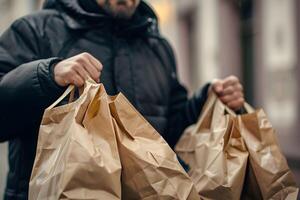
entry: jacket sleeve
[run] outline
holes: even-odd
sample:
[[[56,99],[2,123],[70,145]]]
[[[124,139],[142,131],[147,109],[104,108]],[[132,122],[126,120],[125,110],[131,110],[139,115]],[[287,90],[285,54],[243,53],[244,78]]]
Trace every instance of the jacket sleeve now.
[[[176,145],[184,130],[189,126],[195,123],[199,117],[201,111],[204,104],[207,98],[207,94],[209,86],[209,84],[207,84],[196,92],[191,98],[187,98],[187,91],[184,86],[179,83],[177,79],[174,79],[171,95],[171,100],[170,104],[168,121],[167,136],[166,140],[172,148]]]
[[[166,135],[166,139],[169,145],[173,148],[176,144],[181,136],[185,128],[195,123],[199,117],[200,113],[205,102],[207,98],[208,89],[210,85],[209,82],[201,88],[190,98],[188,98],[188,94],[185,87],[179,83],[176,71],[176,64],[175,57],[171,48],[169,46],[169,56],[172,61],[171,88],[170,101],[169,106],[168,119],[168,123]]]
[[[41,117],[44,109],[56,98],[60,95],[63,89],[56,84],[51,73],[51,66],[61,60],[57,58],[51,58],[43,59],[43,57],[40,53],[40,48],[47,48],[43,44],[42,39],[28,21],[22,18],[14,22],[8,30],[6,30],[0,38],[0,142],[19,137],[21,132],[26,132],[27,128],[30,127],[38,121]],[[27,137],[23,135],[22,137]]]

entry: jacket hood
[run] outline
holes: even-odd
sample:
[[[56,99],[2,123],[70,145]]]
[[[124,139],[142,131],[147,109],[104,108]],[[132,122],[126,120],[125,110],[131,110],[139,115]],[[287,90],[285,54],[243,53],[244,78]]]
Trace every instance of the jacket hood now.
[[[132,33],[133,32],[146,32],[157,35],[159,33],[158,28],[157,17],[153,10],[146,2],[142,1],[138,7],[133,17],[129,20],[118,20],[114,19],[110,16],[104,12],[102,12],[99,8],[99,12],[90,12],[83,8],[80,3],[80,0],[46,0],[43,6],[43,9],[53,9],[58,10],[64,19],[68,26],[72,29],[84,29],[91,28],[103,25],[107,26],[108,25],[117,27],[116,29],[119,31]],[[95,6],[98,6],[95,0],[85,0],[84,4],[85,3],[90,4],[95,4]]]

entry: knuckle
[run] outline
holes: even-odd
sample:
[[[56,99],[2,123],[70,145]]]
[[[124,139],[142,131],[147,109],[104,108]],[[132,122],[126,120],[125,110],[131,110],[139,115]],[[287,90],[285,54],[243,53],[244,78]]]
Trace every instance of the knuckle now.
[[[75,72],[72,66],[67,72],[66,75],[69,76],[74,75]]]
[[[220,82],[220,80],[215,78],[215,79],[212,80],[212,84],[216,84],[216,83]]]
[[[80,63],[76,62],[75,64],[74,62],[73,69],[74,71],[75,69],[75,71],[80,69],[82,66]]]
[[[74,65],[70,68],[69,73],[70,74],[74,75],[77,70],[77,66]]]
[[[234,89],[233,86],[228,86],[227,89],[230,94],[233,93],[234,93]]]
[[[242,98],[241,98],[237,100],[236,103],[237,106],[242,106],[244,102]]]
[[[229,80],[234,83],[239,82],[239,80],[236,76],[232,75],[230,77],[229,75]]]
[[[85,58],[86,58],[90,56],[90,54],[86,52],[84,52],[80,55]]]
[[[79,57],[78,55],[76,62],[77,60],[77,63],[84,63],[87,58],[86,59],[86,55],[85,57],[82,53]]]
[[[84,57],[83,56],[79,56],[76,61],[78,63],[82,63],[84,61]]]
[[[238,85],[236,86],[239,91],[242,91],[243,90],[243,86],[239,83],[240,84],[236,84]]]
[[[99,63],[99,67],[100,71],[103,70],[103,65],[100,61]]]
[[[235,75],[231,75],[228,77],[232,80],[238,80],[238,79]]]
[[[97,60],[95,63],[95,66],[92,67],[95,67],[97,71],[101,71],[103,68],[103,66],[101,62]]]
[[[240,96],[239,92],[234,91],[232,95],[232,96],[234,99],[238,99]]]

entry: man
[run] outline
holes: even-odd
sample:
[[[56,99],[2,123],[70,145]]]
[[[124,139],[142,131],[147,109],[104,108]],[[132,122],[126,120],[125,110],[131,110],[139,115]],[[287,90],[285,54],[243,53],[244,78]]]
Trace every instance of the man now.
[[[159,34],[156,15],[144,1],[136,0],[52,0],[46,2],[43,10],[16,20],[0,39],[0,104],[1,108],[0,123],[0,141],[9,141],[9,171],[4,199],[27,199],[28,184],[34,159],[39,126],[44,109],[60,96],[67,86],[71,84],[81,87],[88,76],[98,82],[102,82],[110,96],[122,91],[131,102],[168,142],[173,148],[184,129],[189,125],[196,122],[206,98],[209,85],[207,85],[191,98],[187,100],[187,92],[178,82],[176,72],[176,66],[173,52],[166,40]],[[220,97],[222,101],[234,110],[238,109],[244,104],[242,86],[235,77],[229,77],[223,80],[217,80],[213,82],[211,87]]]

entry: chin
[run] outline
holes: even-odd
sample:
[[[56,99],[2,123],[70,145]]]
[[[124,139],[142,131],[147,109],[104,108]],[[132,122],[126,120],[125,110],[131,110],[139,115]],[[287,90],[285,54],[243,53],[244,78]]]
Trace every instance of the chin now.
[[[118,9],[114,10],[113,14],[115,18],[122,19],[130,19],[133,15],[135,11],[135,9],[128,9],[130,8],[124,9],[126,8],[120,8],[122,9]]]
[[[140,1],[138,0],[116,0],[112,1],[106,0],[104,6],[104,10],[105,10],[115,18],[120,19],[129,19],[133,16]]]
[[[130,19],[133,15],[134,14],[130,14],[121,12],[120,13],[116,13],[114,16],[114,18],[119,19]]]

